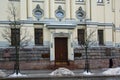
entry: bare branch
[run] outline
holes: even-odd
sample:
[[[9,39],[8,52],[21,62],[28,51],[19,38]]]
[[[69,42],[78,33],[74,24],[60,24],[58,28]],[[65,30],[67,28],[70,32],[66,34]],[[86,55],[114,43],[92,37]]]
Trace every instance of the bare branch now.
[[[2,34],[1,32],[2,37],[8,41],[10,44],[11,42],[11,36],[10,29],[9,28],[5,28],[4,30],[3,28]]]
[[[96,42],[92,39],[96,30],[91,31],[90,29],[90,32],[86,39],[86,42],[85,42],[87,46],[91,45],[95,43]]]
[[[93,38],[95,34],[94,34],[96,30],[97,29],[93,30],[90,30],[88,34],[86,32],[85,35],[86,33],[85,39],[85,43],[84,44],[80,44],[80,47],[84,49],[86,47],[88,47],[92,45],[96,42],[94,38],[93,40]]]
[[[11,2],[9,6],[8,5],[8,10],[7,11],[9,15],[9,19],[7,20],[12,21],[16,21],[17,19],[17,9],[13,3]]]
[[[95,32],[95,29],[94,31],[90,31],[90,33],[87,38],[87,40],[90,40],[93,36]]]
[[[5,28],[2,33],[2,35],[1,33],[2,37],[10,43],[11,43],[11,28],[19,28],[20,30],[20,47],[23,47],[28,46],[28,45],[32,38],[29,34],[28,30],[26,29],[21,30],[21,27],[24,25],[21,25],[19,20],[20,20],[17,15],[17,9],[13,3],[11,3],[8,7],[8,11],[7,9],[8,15],[9,13],[8,19],[10,23],[10,27]]]
[[[21,38],[20,43],[21,47],[23,47],[28,46],[28,45],[32,38],[29,34],[28,30],[27,29],[26,27],[25,29],[21,30]]]

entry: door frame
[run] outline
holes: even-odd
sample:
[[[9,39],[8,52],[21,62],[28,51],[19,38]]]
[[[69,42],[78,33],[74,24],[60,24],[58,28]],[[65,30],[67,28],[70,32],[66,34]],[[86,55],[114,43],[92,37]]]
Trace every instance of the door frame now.
[[[74,61],[74,48],[72,44],[73,42],[73,38],[71,34],[72,33],[67,33],[63,32],[65,33],[59,33],[61,32],[57,33],[53,31],[51,31],[50,44],[50,61],[52,64],[56,64],[54,63],[55,61],[55,38],[58,37],[66,37],[68,40],[68,46],[67,44],[68,50],[68,61]]]

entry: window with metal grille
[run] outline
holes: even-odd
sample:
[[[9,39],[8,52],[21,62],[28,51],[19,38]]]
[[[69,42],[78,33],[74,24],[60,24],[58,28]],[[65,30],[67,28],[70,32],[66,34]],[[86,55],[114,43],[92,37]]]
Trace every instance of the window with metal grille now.
[[[35,41],[35,45],[43,45],[43,29],[37,28],[34,29]]]
[[[99,45],[104,45],[104,35],[103,30],[98,30],[98,39]]]
[[[78,29],[78,44],[80,45],[84,45],[85,43],[85,30],[83,29]]]
[[[19,45],[18,46],[20,45],[20,29],[18,28],[11,28],[11,46]]]

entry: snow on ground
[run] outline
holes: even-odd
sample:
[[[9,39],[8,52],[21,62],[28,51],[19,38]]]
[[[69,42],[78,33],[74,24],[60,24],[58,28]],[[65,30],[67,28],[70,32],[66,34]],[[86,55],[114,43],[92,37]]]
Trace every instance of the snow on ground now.
[[[50,75],[55,76],[71,76],[75,75],[73,72],[66,68],[59,68],[54,71],[50,73]]]
[[[120,67],[116,67],[118,68],[110,68],[102,73],[105,75],[120,75]]]
[[[1,69],[0,72],[0,77],[5,77],[6,75]]]
[[[15,73],[12,74],[7,77],[27,77],[27,75],[24,75],[20,73],[17,74]]]
[[[85,75],[93,75],[93,73],[85,71],[85,72],[82,73]]]

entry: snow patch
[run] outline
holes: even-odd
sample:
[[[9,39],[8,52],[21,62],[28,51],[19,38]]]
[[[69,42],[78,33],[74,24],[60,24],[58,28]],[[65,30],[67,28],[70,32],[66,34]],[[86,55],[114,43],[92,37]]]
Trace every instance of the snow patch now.
[[[7,77],[27,77],[27,75],[24,75],[20,73],[17,74],[15,73],[12,74]]]
[[[1,70],[0,71],[0,77],[5,77],[6,75],[6,73]]]
[[[50,73],[50,75],[55,76],[74,76],[75,74],[73,72],[66,68],[59,68],[54,71]]]
[[[93,75],[93,73],[85,71],[85,72],[82,73],[85,75]]]
[[[120,67],[116,67],[118,68],[111,68],[103,72],[104,75],[120,75]]]

